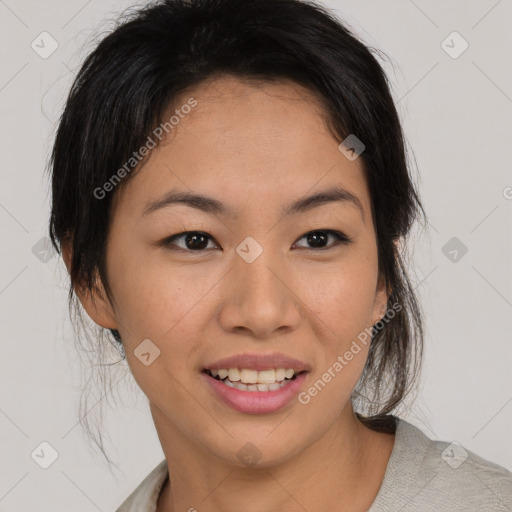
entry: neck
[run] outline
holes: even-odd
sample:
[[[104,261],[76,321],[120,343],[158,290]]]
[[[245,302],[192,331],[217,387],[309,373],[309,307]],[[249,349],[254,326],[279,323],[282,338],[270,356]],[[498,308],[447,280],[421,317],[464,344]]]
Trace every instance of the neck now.
[[[243,510],[247,512],[258,512],[262,510],[278,510],[284,512],[295,512],[307,510],[339,511],[367,510],[373,501],[381,484],[394,441],[394,435],[373,432],[360,422],[349,406],[323,436],[301,451],[282,462],[264,467],[244,467],[217,457],[169,427],[158,409],[152,405],[152,412],[168,465],[171,485],[167,482],[160,495],[157,512],[175,512],[179,510],[209,512]]]

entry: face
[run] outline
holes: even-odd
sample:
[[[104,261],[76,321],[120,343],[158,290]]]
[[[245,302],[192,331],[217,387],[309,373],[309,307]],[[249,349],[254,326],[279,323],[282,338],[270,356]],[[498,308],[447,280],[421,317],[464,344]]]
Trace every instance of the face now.
[[[344,357],[358,335],[381,318],[388,297],[379,285],[376,238],[373,226],[369,193],[360,158],[351,161],[344,155],[322,121],[320,106],[306,89],[290,84],[252,86],[233,78],[223,78],[202,86],[180,99],[184,105],[192,95],[198,104],[172,129],[172,136],[152,151],[150,159],[115,197],[107,250],[107,272],[116,304],[94,307],[84,299],[84,306],[98,324],[119,329],[133,376],[149,400],[157,430],[224,461],[238,465],[240,451],[248,441],[257,447],[262,466],[284,461],[313,444],[350,412],[350,396],[365,364],[369,342],[348,360]],[[221,359],[242,355],[266,356],[278,353],[304,364],[280,360],[258,362],[266,367],[304,369],[308,370],[272,394],[275,398],[245,398],[254,391],[240,391],[206,375],[205,368],[257,367],[258,359],[216,364]],[[210,201],[154,203],[170,192],[206,196]],[[336,189],[345,195],[315,201],[306,199]],[[307,392],[319,379],[324,383],[316,392]],[[281,390],[295,385],[291,394]]]

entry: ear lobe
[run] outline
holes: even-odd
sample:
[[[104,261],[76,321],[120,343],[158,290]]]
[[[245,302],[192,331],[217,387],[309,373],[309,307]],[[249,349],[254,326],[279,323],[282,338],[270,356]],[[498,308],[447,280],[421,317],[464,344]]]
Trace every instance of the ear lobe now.
[[[379,278],[378,286],[376,292],[373,311],[372,325],[373,325],[383,318],[386,314],[387,306],[388,301],[391,294],[391,290],[386,284],[385,279],[382,274]]]
[[[62,256],[68,272],[68,274],[70,274],[71,268],[71,259],[72,255],[71,242],[67,241],[62,243]]]
[[[114,312],[100,278],[96,270],[93,288],[89,289],[81,283],[73,283],[74,291],[87,313],[94,322],[104,328],[113,329],[117,329]],[[69,274],[71,269],[72,251],[72,245],[69,241],[62,244],[62,256]]]

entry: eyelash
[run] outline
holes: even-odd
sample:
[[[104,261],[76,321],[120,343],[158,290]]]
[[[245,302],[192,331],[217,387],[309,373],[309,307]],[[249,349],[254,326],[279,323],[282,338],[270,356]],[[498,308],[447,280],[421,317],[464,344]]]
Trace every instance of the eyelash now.
[[[348,237],[343,233],[339,231],[328,229],[317,229],[308,232],[301,236],[298,240],[299,241],[311,234],[320,233],[325,233],[334,236],[337,242],[326,247],[316,248],[312,247],[310,248],[306,247],[305,250],[322,251],[328,250],[341,244],[348,244],[352,242],[352,239]],[[211,240],[215,240],[211,236],[204,232],[200,231],[185,231],[166,238],[159,245],[163,246],[174,251],[181,251],[193,253],[200,253],[206,251],[207,249],[192,250],[185,248],[173,246],[173,242],[178,239],[185,237],[186,235],[193,234],[203,235],[207,237]]]

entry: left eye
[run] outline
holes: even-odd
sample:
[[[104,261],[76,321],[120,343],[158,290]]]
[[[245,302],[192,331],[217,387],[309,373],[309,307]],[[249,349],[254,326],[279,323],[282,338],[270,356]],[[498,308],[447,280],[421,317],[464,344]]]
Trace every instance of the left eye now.
[[[313,247],[306,247],[308,250],[309,248],[316,249],[328,249],[341,243],[350,243],[351,239],[342,233],[338,231],[330,230],[316,230],[308,233],[303,236],[298,240],[306,239],[308,243],[313,245]],[[328,241],[329,236],[333,237],[337,242],[329,245],[323,245]]]
[[[214,240],[211,236],[204,232],[196,231],[187,231],[169,237],[162,242],[162,245],[174,250],[174,245],[179,250],[184,250],[190,252],[200,252],[208,249],[208,242]],[[351,239],[339,231],[331,230],[315,230],[307,233],[300,238],[299,241],[305,239],[310,246],[305,249],[320,249],[318,250],[328,249],[341,243],[349,244]],[[329,237],[334,238],[335,242],[327,245]],[[174,242],[181,239],[185,244],[181,246]],[[296,247],[297,241],[294,245]]]

